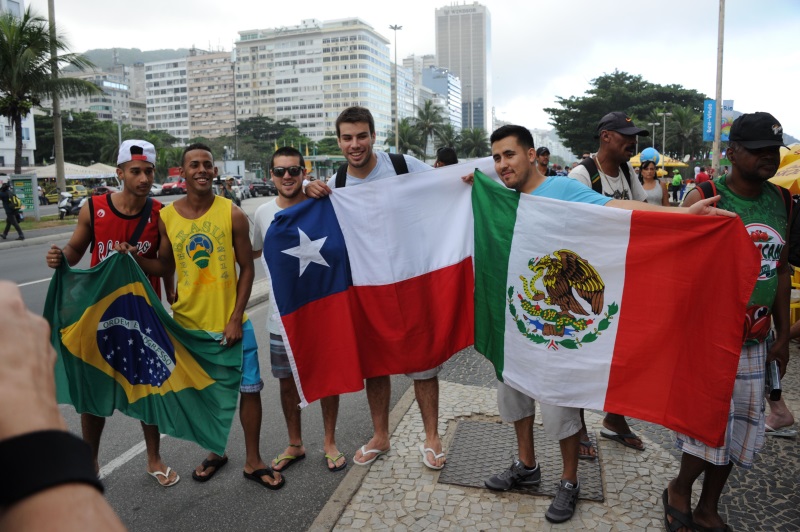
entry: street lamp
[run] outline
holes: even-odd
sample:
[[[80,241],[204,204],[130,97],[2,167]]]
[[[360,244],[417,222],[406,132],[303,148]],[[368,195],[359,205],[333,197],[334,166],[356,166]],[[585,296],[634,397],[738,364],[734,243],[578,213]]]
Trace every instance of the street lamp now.
[[[395,143],[395,153],[399,153],[399,91],[397,75],[397,31],[402,30],[402,26],[398,25],[390,25],[389,28],[394,31],[394,58],[393,71],[395,95],[394,101],[395,105],[394,129]]]
[[[653,130],[652,139],[653,148],[655,149],[655,131],[656,127],[660,125],[658,122],[651,122],[646,124],[649,126],[652,126]]]
[[[665,162],[666,140],[666,118],[672,116],[672,113],[667,112],[657,113],[664,118],[662,134],[662,155],[661,159],[662,165],[662,171],[664,168]]]

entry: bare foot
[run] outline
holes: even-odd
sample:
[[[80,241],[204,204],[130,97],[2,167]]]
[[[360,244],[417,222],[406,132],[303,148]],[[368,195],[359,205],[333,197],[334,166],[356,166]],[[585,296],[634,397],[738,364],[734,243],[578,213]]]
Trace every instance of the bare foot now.
[[[424,444],[424,449],[433,449],[433,453],[429,450],[426,451],[427,462],[439,468],[441,468],[446,462],[446,457],[444,456],[436,457],[436,455],[443,455],[441,440],[438,434],[435,438],[431,439],[426,438]]]
[[[674,480],[668,484],[667,493],[668,495],[665,503],[674,510],[684,515],[690,522],[693,525],[690,494],[688,497],[678,493],[674,488]],[[682,526],[673,532],[692,532],[693,527]],[[674,521],[674,517],[667,513],[666,518],[668,522],[672,525]]]
[[[329,470],[334,470],[341,469],[343,465],[346,465],[347,461],[346,457],[338,449],[335,444],[330,445],[325,445],[323,449],[324,451],[327,462],[327,466]],[[331,457],[335,458],[335,461],[331,459]]]
[[[284,452],[273,460],[271,466],[274,471],[282,471],[288,467],[290,463],[297,459],[299,457],[305,457],[305,449],[303,445],[290,445],[284,450]],[[294,459],[287,457],[294,457]]]
[[[383,440],[373,435],[373,438],[362,447],[366,451],[377,451],[381,453],[387,452],[390,448],[390,442],[387,438]],[[366,452],[366,455],[362,452],[361,448],[354,454],[354,461],[361,466],[374,459],[377,453],[373,452]]]
[[[177,482],[179,477],[177,471],[169,469],[160,459],[156,461],[148,461],[147,472],[152,475],[158,472],[164,473],[164,475],[158,475],[155,477],[161,486],[169,486]],[[168,468],[169,470],[169,474],[167,475]]]
[[[273,469],[273,475],[265,474],[260,476],[262,483],[277,487],[283,483],[281,473]],[[251,464],[245,463],[244,472],[249,475],[252,475],[254,471],[261,470],[268,470],[270,469],[263,461],[253,466]]]
[[[607,413],[603,421],[603,425],[606,429],[614,432],[619,435],[632,434],[632,432],[624,416],[616,414]],[[639,450],[643,450],[644,446],[642,440],[637,437],[624,437],[623,440],[633,447]]]

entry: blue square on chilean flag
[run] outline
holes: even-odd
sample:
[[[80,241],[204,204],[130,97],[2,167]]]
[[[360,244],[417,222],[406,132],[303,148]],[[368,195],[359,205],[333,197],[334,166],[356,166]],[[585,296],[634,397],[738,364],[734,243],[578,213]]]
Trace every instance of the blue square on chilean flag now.
[[[273,294],[281,317],[290,314],[310,302],[347,290],[353,284],[349,259],[343,235],[330,198],[310,199],[277,213],[265,236],[264,255],[272,280]]]

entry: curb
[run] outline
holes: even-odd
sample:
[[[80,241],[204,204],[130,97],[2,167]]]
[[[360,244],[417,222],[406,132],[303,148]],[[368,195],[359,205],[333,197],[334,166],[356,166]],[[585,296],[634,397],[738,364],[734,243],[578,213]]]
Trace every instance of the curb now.
[[[25,238],[25,240],[19,241],[15,240],[7,241],[0,241],[0,249],[9,249],[44,243],[55,242],[62,240],[67,240],[71,237],[72,232],[67,233],[60,233],[48,235]]]
[[[346,475],[309,528],[308,531],[329,531],[333,529],[347,505],[358,490],[369,471],[370,467],[356,465],[351,461],[352,466]],[[389,414],[389,435],[393,434],[415,399],[413,382]]]

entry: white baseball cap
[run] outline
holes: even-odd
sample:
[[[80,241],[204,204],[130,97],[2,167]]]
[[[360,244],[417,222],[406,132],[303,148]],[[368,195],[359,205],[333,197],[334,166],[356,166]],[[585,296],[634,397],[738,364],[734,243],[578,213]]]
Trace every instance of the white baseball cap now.
[[[153,144],[143,140],[136,140],[131,139],[123,141],[120,146],[117,161],[117,166],[133,160],[141,160],[149,162],[155,166],[156,162],[156,152]]]

